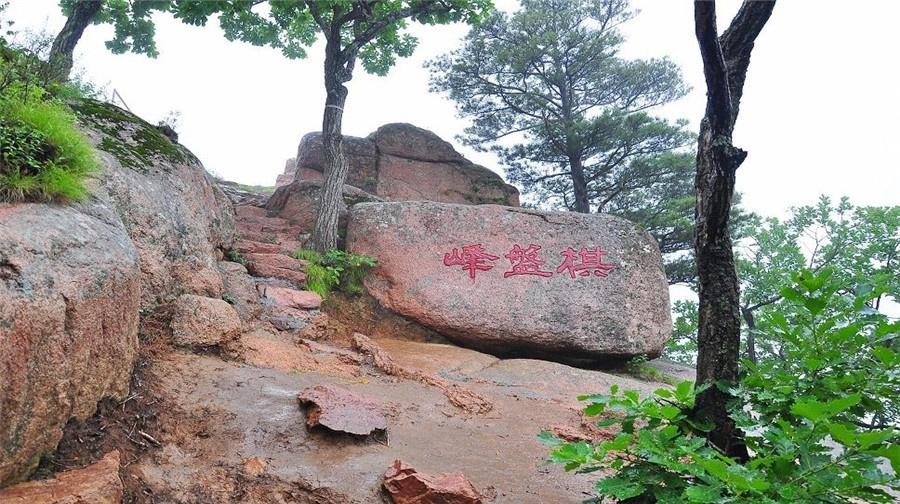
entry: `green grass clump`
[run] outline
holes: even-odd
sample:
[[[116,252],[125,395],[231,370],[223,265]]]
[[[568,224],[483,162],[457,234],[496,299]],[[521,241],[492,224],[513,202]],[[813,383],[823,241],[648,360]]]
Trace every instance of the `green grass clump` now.
[[[75,118],[62,103],[31,96],[26,99],[0,97],[0,182],[0,201],[45,201],[52,200],[75,201],[84,199],[88,193],[84,185],[88,177],[99,168],[93,147],[85,136],[75,127]]]
[[[306,268],[306,286],[308,290],[315,292],[324,298],[336,289],[340,290],[349,294],[356,295],[363,292],[363,280],[371,268],[377,264],[375,259],[362,255],[353,254],[338,250],[331,250],[324,254],[312,250],[300,249],[291,254],[295,258],[309,262]]]

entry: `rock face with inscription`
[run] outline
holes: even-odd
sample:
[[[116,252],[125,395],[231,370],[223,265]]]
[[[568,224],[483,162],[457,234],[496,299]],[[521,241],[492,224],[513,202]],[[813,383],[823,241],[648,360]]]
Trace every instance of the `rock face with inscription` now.
[[[658,356],[671,332],[668,287],[658,246],[650,235],[624,219],[603,215],[551,212],[491,205],[475,206],[423,202],[363,203],[352,208],[347,235],[349,251],[378,258],[378,265],[365,283],[371,294],[387,308],[432,329],[465,346],[503,356],[533,356],[583,365],[639,355]]]

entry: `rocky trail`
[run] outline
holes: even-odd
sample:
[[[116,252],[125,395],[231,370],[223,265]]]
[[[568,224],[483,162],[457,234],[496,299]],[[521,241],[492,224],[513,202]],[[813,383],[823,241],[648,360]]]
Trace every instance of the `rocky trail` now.
[[[599,439],[606,435],[581,416],[576,395],[608,389],[611,384],[647,391],[664,385],[531,359],[502,359],[449,344],[399,339],[371,339],[349,329],[319,310],[321,298],[303,289],[304,264],[286,254],[297,247],[297,231],[282,219],[266,217],[260,207],[240,206],[236,209],[237,249],[248,265],[221,262],[227,294],[246,321],[239,337],[210,346],[171,346],[163,313],[145,317],[142,327],[142,356],[130,397],[106,406],[85,424],[70,424],[59,453],[44,462],[44,470],[82,466],[118,449],[127,502],[144,503],[280,503],[477,502],[473,500],[403,500],[403,492],[392,502],[383,487],[387,470],[398,459],[428,476],[462,472],[487,503],[550,503],[577,502],[590,496],[591,478],[564,473],[559,467],[544,465],[548,451],[535,437],[544,428],[571,439]],[[299,392],[318,385],[333,386],[374,403],[387,421],[387,429],[362,436],[307,425],[309,411],[298,402]],[[429,490],[432,499],[442,491],[466,495],[458,480],[445,479]]]
[[[634,378],[623,372],[584,369],[557,362],[585,355],[611,355],[621,363],[627,355],[657,355],[670,329],[667,291],[656,244],[630,223],[605,217],[581,217],[519,209],[517,192],[489,170],[470,163],[434,134],[409,125],[387,125],[366,139],[358,139],[351,180],[375,193],[347,184],[342,220],[348,243],[380,260],[364,295],[353,298],[335,292],[325,300],[305,288],[307,263],[289,255],[303,245],[321,186],[315,136],[305,136],[287,179],[271,198],[214,182],[188,150],[159,136],[150,124],[111,105],[91,101],[78,108],[83,127],[101,151],[104,170],[88,203],[66,207],[40,204],[0,205],[0,365],[5,377],[0,402],[0,503],[457,503],[568,503],[590,498],[594,477],[570,474],[545,463],[549,451],[536,438],[543,429],[569,440],[597,440],[611,435],[581,415],[578,394],[607,391],[613,384],[647,393],[665,384]],[[570,272],[506,279],[504,268],[481,266],[479,283],[458,265],[447,269],[446,247],[480,241],[498,251],[511,246],[508,227],[555,254],[581,245],[584,237],[605,236],[603,246],[621,251],[610,278],[598,244],[594,263]],[[657,363],[655,378],[692,378],[693,370]],[[473,224],[463,229],[453,225],[461,216]]]

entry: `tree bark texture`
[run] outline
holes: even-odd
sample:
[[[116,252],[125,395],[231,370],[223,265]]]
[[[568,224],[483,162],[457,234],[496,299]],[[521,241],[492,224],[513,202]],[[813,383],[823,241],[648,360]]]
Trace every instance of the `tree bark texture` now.
[[[581,158],[577,156],[570,156],[570,167],[573,184],[575,203],[574,211],[581,213],[590,213],[590,203],[588,195],[587,184]]]
[[[101,10],[102,0],[81,0],[74,3],[71,13],[62,29],[58,34],[53,42],[48,60],[51,66],[51,70],[54,80],[61,82],[67,81],[73,66],[73,58],[74,50],[87,27]]]
[[[730,456],[745,460],[748,456],[742,435],[729,415],[732,397],[726,389],[738,380],[740,352],[740,309],[739,286],[728,225],[734,190],[736,171],[748,154],[732,145],[732,135],[751,53],[756,38],[771,14],[775,1],[746,0],[722,37],[717,34],[715,1],[695,0],[695,28],[703,62],[707,91],[707,104],[699,135],[695,184],[696,194],[694,246],[698,270],[699,310],[697,384],[710,386],[697,397],[695,413],[699,419],[714,424],[714,429],[708,436],[711,442]]]
[[[327,93],[322,132],[324,172],[324,180],[318,208],[316,222],[311,239],[312,248],[320,252],[325,252],[338,248],[338,221],[343,204],[343,187],[349,167],[343,146],[342,131],[342,119],[348,91],[344,83],[351,80],[353,61],[342,61],[339,40],[335,42],[329,41],[326,45],[325,74],[325,85]]]

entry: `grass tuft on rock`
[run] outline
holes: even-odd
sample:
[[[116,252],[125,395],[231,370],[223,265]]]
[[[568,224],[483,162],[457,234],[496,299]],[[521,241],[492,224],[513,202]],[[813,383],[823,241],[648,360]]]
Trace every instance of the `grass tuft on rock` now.
[[[31,201],[79,201],[87,197],[86,181],[99,167],[93,147],[88,140],[76,127],[75,118],[62,103],[31,95],[27,100],[3,96],[0,102],[0,200],[12,202]]]

